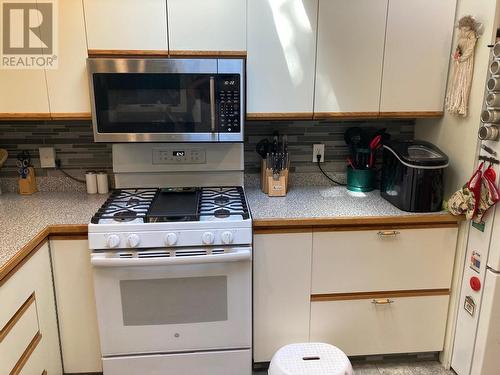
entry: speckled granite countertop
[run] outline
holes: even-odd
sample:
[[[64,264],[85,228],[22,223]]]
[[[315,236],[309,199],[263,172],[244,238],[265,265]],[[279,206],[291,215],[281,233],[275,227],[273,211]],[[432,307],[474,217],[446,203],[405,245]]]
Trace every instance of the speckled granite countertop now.
[[[349,218],[392,217],[412,216],[413,218],[440,215],[446,215],[446,212],[424,214],[410,213],[400,210],[381,197],[378,190],[365,193],[357,193],[348,191],[345,187],[323,186],[296,186],[291,188],[286,197],[269,197],[256,187],[247,187],[245,191],[254,221],[273,219],[271,220],[308,219]]]
[[[13,193],[3,193],[0,197],[0,269],[26,244],[49,225],[62,224],[87,224],[91,217],[106,199],[108,195],[89,195],[84,192],[39,192],[29,196],[23,196]]]
[[[436,220],[436,214],[412,214],[399,210],[380,197],[378,190],[367,193],[352,193],[342,187],[320,186],[293,186],[286,197],[269,197],[261,192],[257,186],[247,186],[246,193],[256,228],[274,224],[279,225],[288,220],[285,225],[342,225],[342,219],[354,218],[358,223],[375,219],[386,220],[399,220],[406,217],[407,222],[430,222],[430,217],[439,222],[459,220],[443,213]],[[84,192],[39,192],[31,196],[23,196],[13,193],[6,193],[0,196],[0,270],[31,240],[49,226],[55,225],[74,224],[86,225],[91,217],[106,199],[108,195],[89,195]]]

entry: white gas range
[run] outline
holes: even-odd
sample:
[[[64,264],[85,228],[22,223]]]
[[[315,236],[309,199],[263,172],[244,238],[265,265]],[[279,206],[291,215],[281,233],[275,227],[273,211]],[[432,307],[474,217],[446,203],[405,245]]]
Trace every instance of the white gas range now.
[[[147,161],[135,165],[141,172],[128,169],[126,179],[129,184],[136,176],[136,186],[147,180],[149,186],[175,186],[167,188],[151,188],[123,187],[114,191],[89,223],[89,240],[94,276],[97,311],[104,375],[148,374],[251,375],[252,309],[251,301],[252,253],[252,222],[243,187],[236,185],[211,186],[214,180],[222,179],[228,182],[240,182],[242,171],[233,171],[232,160],[227,163],[219,163],[215,178],[197,163],[198,174],[188,173],[180,177],[166,165],[161,173],[144,173]],[[171,145],[114,145],[113,155],[117,182],[120,186],[120,155],[149,154],[144,160],[152,161],[151,154],[170,151]],[[225,148],[226,157],[243,145],[214,146],[206,144],[205,159],[210,160],[224,154],[220,148]],[[192,182],[195,177],[199,179],[198,187],[185,187],[186,179]],[[175,146],[176,150],[187,150],[192,146],[186,144]]]

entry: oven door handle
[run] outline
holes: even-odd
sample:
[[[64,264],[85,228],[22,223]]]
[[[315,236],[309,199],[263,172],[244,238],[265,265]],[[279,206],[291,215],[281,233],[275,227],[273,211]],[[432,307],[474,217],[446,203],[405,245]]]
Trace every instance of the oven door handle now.
[[[138,258],[140,257],[123,258],[106,256],[106,253],[95,253],[91,254],[91,264],[96,267],[120,267],[143,266],[155,266],[178,265],[213,263],[220,263],[244,261],[251,260],[251,253],[250,249],[244,249],[233,252],[221,254],[185,256]]]

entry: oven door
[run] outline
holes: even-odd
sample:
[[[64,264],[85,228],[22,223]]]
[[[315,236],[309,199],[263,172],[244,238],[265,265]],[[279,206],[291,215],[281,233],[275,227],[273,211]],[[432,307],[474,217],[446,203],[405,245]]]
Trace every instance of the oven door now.
[[[88,63],[92,104],[92,112],[95,141],[110,142],[140,142],[163,141],[175,142],[218,141],[218,135],[216,127],[216,93],[217,59],[89,59]]]
[[[162,255],[168,252],[150,250],[132,258],[126,249],[121,253],[93,252],[91,259],[93,265],[96,301],[102,356],[148,353],[162,353],[205,350],[242,349],[251,347],[251,247],[240,247],[230,249],[211,251],[209,255],[196,255],[207,250],[199,249],[185,249],[175,252],[185,254],[176,256]]]

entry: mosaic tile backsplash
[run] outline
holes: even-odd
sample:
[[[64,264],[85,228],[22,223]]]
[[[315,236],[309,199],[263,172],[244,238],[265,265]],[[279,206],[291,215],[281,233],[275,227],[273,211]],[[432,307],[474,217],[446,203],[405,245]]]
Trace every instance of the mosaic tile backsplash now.
[[[26,122],[0,122],[0,147],[8,150],[9,158],[0,171],[0,176],[17,177],[16,156],[23,149],[30,152],[37,176],[53,177],[61,176],[61,172],[50,169],[41,169],[38,154],[38,147],[49,146],[55,147],[56,155],[61,161],[61,167],[80,179],[87,169],[112,171],[111,144],[95,143],[93,139],[92,127],[90,121],[28,121]],[[245,173],[258,173],[260,168],[260,157],[255,151],[255,144],[264,137],[271,139],[276,130],[281,135],[287,135],[291,157],[291,171],[301,173],[318,172],[317,167],[311,160],[313,143],[325,143],[325,158],[324,169],[331,172],[343,172],[348,151],[343,138],[344,131],[351,126],[375,128],[386,128],[393,138],[404,139],[414,139],[414,120],[367,120],[365,121],[262,121],[246,123],[245,152]]]

